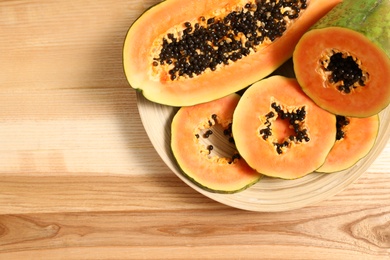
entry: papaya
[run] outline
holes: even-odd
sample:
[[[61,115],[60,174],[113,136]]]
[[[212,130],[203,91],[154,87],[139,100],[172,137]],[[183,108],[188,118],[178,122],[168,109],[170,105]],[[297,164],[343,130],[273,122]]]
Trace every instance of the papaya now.
[[[321,19],[306,33],[302,37],[296,46],[293,55],[294,71],[298,81],[306,94],[312,98],[319,106],[335,114],[350,117],[369,117],[378,113],[388,106],[390,98],[390,1],[364,0],[345,0]]]
[[[234,93],[216,100],[191,106],[181,107],[174,116],[171,125],[171,150],[176,160],[184,175],[191,181],[203,189],[211,192],[220,193],[233,193],[244,190],[259,181],[262,175],[252,169],[238,153],[235,147],[231,129],[233,113],[240,98],[238,94]]]
[[[374,146],[379,129],[379,116],[375,115],[370,117],[362,118],[357,118],[341,116],[337,115],[336,118],[336,127],[337,131],[336,136],[336,141],[322,166],[315,171],[320,172],[329,173],[347,169],[355,165],[358,161],[366,156]]]
[[[125,38],[123,50],[123,66],[125,75],[131,87],[142,92],[145,98],[157,103],[178,107],[189,106],[214,100],[238,91],[267,76],[293,55],[294,48],[301,36],[316,22],[342,0],[296,0],[194,0],[190,1],[174,0],[166,0],[155,5],[144,12],[130,27]]]
[[[296,79],[275,75],[262,80],[249,87],[242,96],[233,115],[232,131],[237,150],[249,165],[263,175],[285,179],[294,179],[302,177],[318,169],[324,162],[335,142],[336,134],[336,116],[318,106],[303,92]]]

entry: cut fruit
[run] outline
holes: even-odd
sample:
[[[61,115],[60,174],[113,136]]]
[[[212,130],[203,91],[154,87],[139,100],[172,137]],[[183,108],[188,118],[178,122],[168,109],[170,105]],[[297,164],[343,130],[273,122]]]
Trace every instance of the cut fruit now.
[[[379,116],[377,115],[365,118],[356,118],[340,116],[337,116],[337,129],[336,142],[327,157],[324,164],[316,171],[321,172],[327,172],[327,173],[339,171],[347,169],[354,165],[361,159],[367,155],[374,145],[379,129]]]
[[[232,193],[244,190],[260,180],[261,175],[254,170],[240,157],[235,148],[231,133],[231,128],[233,113],[240,98],[238,94],[232,94],[222,98],[211,102],[180,108],[173,119],[171,129],[171,148],[174,156],[185,176],[193,182],[202,188],[209,191],[221,193]]]
[[[200,0],[194,1],[168,0],[160,3],[149,9],[132,24],[125,39],[123,54],[124,71],[130,85],[135,89],[142,91],[144,96],[151,101],[172,106],[187,106],[210,101],[238,91],[263,78],[271,73],[290,57],[299,38],[316,22],[341,1],[339,0],[321,0],[275,1],[265,0],[261,1],[247,0]]]
[[[336,7],[317,23],[313,29],[305,33],[297,45],[293,54],[294,70],[298,81],[306,94],[312,98],[318,105],[334,114],[353,117],[367,117],[377,114],[390,103],[390,19],[388,15],[390,11],[390,1],[347,0]]]
[[[296,80],[280,76],[273,76],[256,83],[246,90],[239,102],[233,116],[233,134],[238,151],[251,167],[264,175],[286,179],[295,179],[311,173],[320,167],[324,162],[335,141],[336,133],[336,116],[318,107],[302,90]]]

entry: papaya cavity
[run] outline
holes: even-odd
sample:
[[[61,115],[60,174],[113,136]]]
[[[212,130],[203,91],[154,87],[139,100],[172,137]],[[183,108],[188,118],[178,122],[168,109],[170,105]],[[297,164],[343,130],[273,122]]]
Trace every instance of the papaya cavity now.
[[[238,153],[234,144],[234,139],[232,136],[231,126],[232,126],[231,120],[219,122],[217,114],[213,114],[211,117],[204,119],[196,129],[195,129],[194,133],[195,138],[194,140],[198,145],[200,155],[201,154],[208,160],[212,162],[216,162],[220,164],[231,164],[235,162],[242,157]]]
[[[226,66],[260,50],[282,36],[283,34],[308,6],[308,2],[304,0],[293,1],[275,0],[258,0],[242,2],[235,5],[215,10],[210,14],[205,14],[195,19],[188,20],[171,28],[153,43],[150,56],[151,70],[151,76],[159,80],[175,80],[192,78],[205,72],[218,70],[221,66]]]
[[[304,106],[298,107],[289,107],[278,102],[273,101],[270,107],[270,111],[260,120],[262,123],[259,132],[261,138],[275,147],[276,154],[281,154],[286,152],[294,145],[304,142],[309,142],[310,139],[305,122],[306,110]]]
[[[369,82],[369,74],[363,66],[362,61],[355,55],[347,51],[343,51],[335,49],[327,49],[323,51],[319,60],[317,72],[318,72],[323,76],[324,82],[325,87],[329,87],[334,88],[344,94],[349,94],[355,91],[359,91],[363,87]]]

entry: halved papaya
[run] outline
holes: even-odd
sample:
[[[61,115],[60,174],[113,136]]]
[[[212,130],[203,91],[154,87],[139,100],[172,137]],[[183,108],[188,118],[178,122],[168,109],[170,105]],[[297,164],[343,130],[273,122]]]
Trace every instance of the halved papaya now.
[[[350,168],[367,155],[374,145],[379,129],[379,116],[377,115],[365,118],[355,118],[351,117],[337,116],[337,123],[336,125],[337,131],[335,144],[328,155],[324,163],[316,172],[324,172],[329,173],[344,170]]]
[[[123,62],[125,74],[131,86],[136,89],[142,91],[144,96],[151,101],[172,106],[188,106],[213,100],[238,91],[270,74],[291,56],[295,45],[303,34],[317,21],[342,0],[299,0],[295,1],[251,0],[195,0],[191,1],[175,0],[166,0],[150,8],[133,23],[128,32],[125,41],[123,51]]]
[[[240,98],[239,94],[231,94],[227,96],[210,102],[180,108],[173,118],[171,126],[171,148],[174,156],[185,176],[200,187],[206,190],[219,193],[232,193],[244,190],[260,180],[261,175],[251,168],[240,156],[235,148],[231,133],[231,128],[233,113]]]
[[[293,54],[294,70],[297,78],[305,93],[313,99],[318,105],[327,110],[338,115],[354,117],[367,117],[377,114],[389,104],[390,100],[390,42],[389,38],[390,30],[389,20],[390,6],[390,1],[358,0],[345,0],[330,12],[300,39]]]
[[[233,116],[233,135],[237,149],[241,155],[251,167],[264,175],[286,179],[295,179],[313,172],[322,165],[335,142],[336,132],[336,116],[317,106],[302,90],[295,79],[278,76],[272,76],[254,84],[245,91],[238,104]]]

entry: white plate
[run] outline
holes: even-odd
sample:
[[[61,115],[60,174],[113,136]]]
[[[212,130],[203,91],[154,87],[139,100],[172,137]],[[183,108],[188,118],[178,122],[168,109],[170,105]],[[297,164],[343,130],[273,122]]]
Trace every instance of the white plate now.
[[[312,204],[317,203],[330,197],[345,189],[362,175],[381,152],[387,143],[390,133],[390,106],[380,113],[380,128],[375,145],[368,155],[348,170],[329,174],[313,173],[296,180],[284,180],[264,177],[257,183],[246,190],[235,194],[219,194],[206,191],[196,185],[183,176],[171,152],[170,145],[170,131],[171,121],[178,108],[175,108],[154,103],[147,100],[138,91],[137,96],[137,103],[142,122],[147,133],[154,147],[162,159],[166,164],[178,177],[195,190],[208,197],[223,204],[233,207],[252,211],[267,212],[286,211],[301,208]]]

